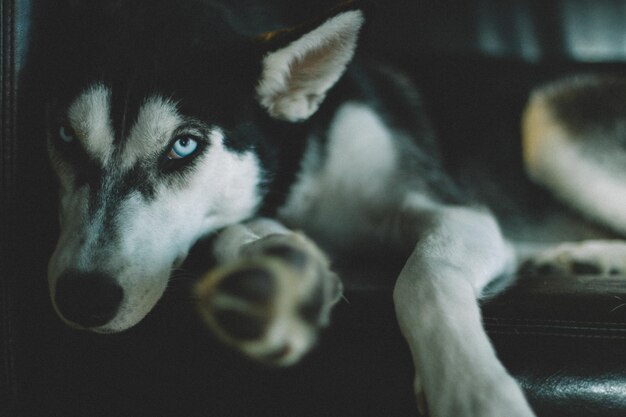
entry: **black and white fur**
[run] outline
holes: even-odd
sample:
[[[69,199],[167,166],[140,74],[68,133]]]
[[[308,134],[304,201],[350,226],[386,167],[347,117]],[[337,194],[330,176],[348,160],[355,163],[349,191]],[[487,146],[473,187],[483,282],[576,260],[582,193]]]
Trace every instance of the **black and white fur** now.
[[[394,298],[398,320],[416,367],[415,390],[419,404],[435,417],[510,417],[534,415],[517,384],[500,363],[482,327],[478,300],[488,283],[514,271],[529,245],[511,244],[513,238],[528,239],[526,228],[505,238],[498,221],[484,205],[475,203],[442,167],[437,144],[410,83],[393,70],[353,65],[347,72],[365,16],[357,3],[344,4],[323,18],[300,27],[248,37],[257,29],[232,19],[238,12],[215,2],[150,2],[96,6],[96,11],[74,12],[81,39],[68,38],[55,60],[60,64],[52,73],[50,158],[60,181],[61,236],[49,265],[49,284],[54,308],[69,325],[102,333],[122,331],[138,323],[155,305],[167,287],[169,276],[199,239],[215,233],[214,254],[220,264],[196,285],[200,312],[213,331],[224,341],[253,359],[278,365],[294,364],[314,345],[318,329],[328,324],[331,308],[342,292],[326,252],[335,258],[351,252],[391,251],[408,255],[396,284]],[[526,155],[531,176],[591,218],[617,232],[624,232],[623,180],[612,173],[623,173],[623,151],[587,159],[584,129],[567,129],[568,118],[554,113],[565,91],[587,88],[598,80],[584,80],[537,91],[526,114]],[[607,270],[622,266],[626,244],[598,241],[553,248],[526,262],[532,266],[554,263],[565,269],[574,259],[602,265]],[[196,145],[197,149],[181,159],[172,158],[173,147]],[[577,175],[593,176],[596,190],[579,188]],[[84,23],[96,12],[105,14],[102,25]],[[596,132],[609,149],[617,147],[604,132]],[[613,165],[603,170],[599,162],[612,158]]]

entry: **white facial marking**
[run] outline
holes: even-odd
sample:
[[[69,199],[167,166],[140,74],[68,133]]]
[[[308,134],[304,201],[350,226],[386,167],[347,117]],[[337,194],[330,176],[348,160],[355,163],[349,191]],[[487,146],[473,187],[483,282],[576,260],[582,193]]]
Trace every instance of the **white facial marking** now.
[[[124,330],[139,322],[154,306],[165,290],[173,266],[177,259],[184,258],[192,245],[201,237],[221,227],[238,222],[252,215],[261,199],[258,187],[261,181],[261,169],[255,154],[251,152],[237,153],[226,148],[224,133],[217,127],[209,128],[206,146],[194,164],[193,171],[171,182],[166,173],[158,172],[158,157],[170,141],[174,131],[184,120],[172,102],[158,97],[151,97],[144,103],[128,136],[124,139],[122,152],[108,155],[109,163],[100,193],[111,195],[97,200],[103,206],[87,210],[89,195],[88,185],[76,190],[66,186],[61,196],[62,230],[58,245],[49,265],[49,282],[51,293],[55,293],[56,283],[60,275],[69,270],[86,271],[97,271],[111,275],[123,289],[124,297],[116,316],[106,325],[91,329],[97,332],[112,332]],[[127,170],[144,157],[154,161],[152,177],[156,179],[154,196],[146,199],[136,190],[121,198],[115,195]],[[100,110],[107,107],[102,103],[95,109],[97,116],[82,114],[82,120],[107,120]],[[91,101],[109,96],[92,92],[100,88],[93,88],[88,91]],[[82,98],[75,107],[89,108],[87,98]],[[108,210],[115,210],[114,221],[104,225],[112,215]],[[91,130],[86,136],[93,137]]]
[[[202,190],[202,197],[210,202],[211,208],[207,213],[205,226],[213,230],[242,220],[251,215],[262,199],[258,192],[258,186],[261,181],[261,168],[255,154],[251,152],[237,154],[227,149],[224,144],[224,133],[216,128],[211,135],[211,143],[209,151],[202,165],[201,171],[194,178],[194,186]]]
[[[171,101],[158,96],[152,96],[145,101],[138,114],[137,120],[131,130],[125,146],[123,163],[124,167],[129,167],[139,158],[145,155],[153,153],[168,143],[174,130],[181,124],[182,118],[178,112],[175,104]]]
[[[69,121],[76,132],[77,136],[86,152],[104,164],[108,162],[112,152],[113,134],[109,117],[110,99],[110,90],[101,84],[95,84],[89,88],[76,99],[69,108],[68,115]]]

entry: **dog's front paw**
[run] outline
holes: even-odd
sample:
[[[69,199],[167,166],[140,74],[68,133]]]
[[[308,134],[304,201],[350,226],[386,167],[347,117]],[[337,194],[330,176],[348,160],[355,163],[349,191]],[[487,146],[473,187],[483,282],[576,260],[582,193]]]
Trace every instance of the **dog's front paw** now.
[[[314,244],[302,235],[294,233],[287,235],[271,235],[251,243],[242,248],[240,261],[215,269],[198,282],[196,289],[201,314],[209,326],[222,341],[238,349],[248,357],[270,365],[285,366],[296,362],[314,346],[320,329],[328,324],[331,308],[338,300],[341,294],[341,284],[338,278],[330,269],[328,259]]]
[[[523,263],[520,270],[521,274],[538,275],[566,274],[573,275],[595,275],[599,276],[622,275],[626,274],[626,241],[591,240],[577,243],[564,243],[544,251]]]

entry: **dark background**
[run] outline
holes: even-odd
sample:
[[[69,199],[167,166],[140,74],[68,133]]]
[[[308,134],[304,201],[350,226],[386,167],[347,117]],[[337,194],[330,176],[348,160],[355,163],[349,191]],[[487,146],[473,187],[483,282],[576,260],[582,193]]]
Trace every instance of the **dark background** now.
[[[395,266],[372,265],[359,273],[353,264],[342,265],[347,281],[346,299],[334,313],[334,326],[324,334],[319,347],[300,364],[290,369],[268,369],[246,361],[218,344],[197,319],[188,296],[188,280],[175,281],[155,310],[139,325],[121,334],[102,336],[72,330],[63,325],[51,310],[46,281],[46,263],[56,238],[55,183],[47,164],[44,142],[42,104],[38,57],[53,37],[46,30],[48,21],[59,19],[57,2],[2,1],[3,28],[2,247],[2,350],[0,415],[47,416],[399,416],[417,416],[412,390],[413,365],[394,321],[391,295]],[[493,165],[493,176],[512,171],[511,179],[522,181],[518,158],[519,116],[530,87],[565,73],[593,70],[622,72],[626,49],[626,7],[619,1],[552,1],[474,0],[463,2],[445,0],[375,1],[359,52],[393,63],[407,71],[420,87],[439,134],[457,145],[447,160],[452,170],[459,155],[472,156],[475,140],[493,141],[494,160],[515,161]],[[624,415],[625,369],[624,314],[619,310],[611,315],[607,332],[564,337],[525,335],[515,326],[507,331],[497,326],[489,328],[500,355],[529,391],[529,397],[541,416]],[[518,314],[533,318],[562,318],[600,322],[618,303],[623,291],[618,284],[603,291],[561,297],[563,307],[557,310],[541,290],[530,293],[533,302],[517,309],[515,297],[503,298],[487,309],[487,324]],[[284,11],[285,24],[295,23],[321,12],[334,1],[273,1]],[[249,2],[241,1],[252,17],[263,19],[262,11]]]

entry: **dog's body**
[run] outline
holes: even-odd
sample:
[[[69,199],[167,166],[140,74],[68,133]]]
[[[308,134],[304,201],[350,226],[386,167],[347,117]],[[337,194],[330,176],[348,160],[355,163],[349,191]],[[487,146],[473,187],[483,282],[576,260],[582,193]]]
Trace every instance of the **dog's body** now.
[[[357,64],[343,74],[352,57],[364,15],[355,4],[345,5],[320,21],[289,31],[272,32],[251,40],[241,34],[257,30],[224,20],[232,11],[218,4],[199,2],[170,5],[150,1],[150,10],[139,5],[121,13],[123,30],[102,36],[98,28],[84,31],[96,36],[78,47],[79,56],[94,56],[83,65],[58,72],[55,108],[61,118],[50,140],[51,159],[61,181],[61,237],[48,269],[54,307],[68,324],[104,333],[124,330],[142,320],[163,293],[172,268],[180,265],[196,240],[218,231],[213,250],[221,266],[201,280],[196,290],[202,315],[220,338],[254,359],[280,365],[292,364],[310,349],[342,290],[324,251],[336,258],[348,252],[403,253],[409,258],[396,283],[394,298],[399,323],[410,347],[417,371],[415,390],[434,416],[533,416],[519,387],[499,362],[482,328],[478,300],[486,286],[497,278],[512,275],[520,260],[520,246],[504,238],[497,219],[444,171],[436,141],[414,90],[403,76],[388,69]],[[587,134],[582,128],[573,133],[562,126],[570,119],[552,113],[571,84],[536,93],[527,112],[527,159],[532,175],[604,225],[618,232],[624,229],[615,209],[603,212],[592,196],[578,191],[566,169],[574,162],[611,186],[609,171],[580,156],[576,147],[585,141],[568,142],[570,137]],[[622,243],[595,242],[543,251],[531,265],[580,260],[610,269],[626,250]],[[528,238],[527,228],[518,228],[519,219],[503,226],[518,238]],[[570,158],[544,158],[543,145]],[[581,80],[578,88],[595,88],[596,79]],[[57,60],[71,63],[71,54]],[[609,235],[595,230],[590,237]]]

